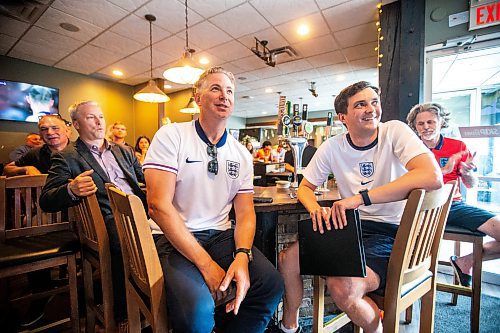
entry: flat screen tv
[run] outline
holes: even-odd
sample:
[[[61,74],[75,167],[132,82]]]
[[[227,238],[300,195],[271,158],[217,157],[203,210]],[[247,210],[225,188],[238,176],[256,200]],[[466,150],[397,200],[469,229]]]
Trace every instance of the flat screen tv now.
[[[40,116],[50,114],[58,114],[59,104],[59,89],[55,88],[32,84],[5,80],[0,80],[0,120],[20,121],[31,122],[38,122]]]

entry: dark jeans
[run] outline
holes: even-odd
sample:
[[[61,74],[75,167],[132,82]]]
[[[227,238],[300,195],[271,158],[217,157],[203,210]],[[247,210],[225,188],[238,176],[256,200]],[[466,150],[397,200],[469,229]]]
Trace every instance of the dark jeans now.
[[[169,315],[175,332],[186,333],[190,332],[209,333],[217,323],[217,329],[226,332],[236,332],[240,333],[249,332],[255,333],[264,331],[274,312],[282,296],[284,288],[282,277],[279,273],[258,249],[252,248],[254,259],[249,265],[250,287],[237,315],[225,314],[223,307],[216,309],[213,298],[200,272],[195,265],[179,253],[168,241],[164,235],[154,235],[155,241],[165,278]],[[223,269],[227,270],[233,260],[233,251],[235,250],[233,230],[229,229],[225,231],[209,230],[193,233],[200,244]]]

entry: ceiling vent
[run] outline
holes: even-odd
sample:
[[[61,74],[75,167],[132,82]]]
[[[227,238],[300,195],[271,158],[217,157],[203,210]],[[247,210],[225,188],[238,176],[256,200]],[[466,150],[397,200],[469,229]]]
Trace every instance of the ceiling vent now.
[[[270,49],[267,47],[268,41],[264,40],[260,41],[258,38],[254,37],[256,42],[255,47],[251,48],[252,52],[265,62],[268,66],[275,67],[279,55],[279,63],[284,63],[289,61],[294,60],[297,55],[296,51],[290,46],[285,46],[274,49]]]
[[[54,0],[8,0],[0,2],[0,13],[8,17],[27,23],[34,24],[38,19],[48,8]]]

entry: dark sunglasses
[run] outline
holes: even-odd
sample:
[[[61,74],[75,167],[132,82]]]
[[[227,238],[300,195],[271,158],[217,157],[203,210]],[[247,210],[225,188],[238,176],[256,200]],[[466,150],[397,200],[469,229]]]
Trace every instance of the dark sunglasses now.
[[[214,145],[208,145],[207,147],[207,151],[208,155],[213,159],[209,161],[208,166],[208,172],[212,173],[216,175],[218,174],[218,170],[217,151],[217,147]]]

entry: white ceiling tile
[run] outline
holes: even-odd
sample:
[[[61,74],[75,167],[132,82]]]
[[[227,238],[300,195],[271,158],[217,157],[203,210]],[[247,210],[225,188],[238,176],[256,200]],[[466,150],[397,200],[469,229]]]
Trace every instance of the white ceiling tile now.
[[[192,9],[204,17],[207,18],[214,16],[218,14],[226,11],[241,4],[247,0],[230,0],[218,1],[196,0],[189,0],[188,5],[189,8]]]
[[[259,78],[259,77],[253,74],[249,71],[250,72],[243,72],[239,73],[236,77],[238,80],[244,84],[245,84],[248,82],[252,82],[260,79]]]
[[[51,52],[55,52],[64,54],[68,54],[84,44],[83,42],[63,35],[34,26],[33,25],[23,37],[21,40],[31,44],[36,44],[41,45],[47,48]]]
[[[276,65],[283,73],[291,73],[306,70],[313,68],[312,67],[310,63],[303,59],[299,59],[299,60],[292,61],[285,63]]]
[[[194,43],[203,49],[208,49],[220,44],[230,41],[232,38],[226,33],[208,21],[204,21],[190,28],[189,29],[189,41]],[[184,34],[182,33],[176,35],[181,38],[184,38]]]
[[[106,31],[95,39],[90,42],[91,45],[98,46],[111,52],[115,52],[124,56],[134,53],[148,45],[150,43],[146,43],[145,45],[122,36],[110,31]]]
[[[228,42],[207,50],[210,53],[225,61],[229,61],[249,56],[254,54],[250,50],[239,42],[235,40],[232,40]]]
[[[125,10],[107,1],[97,0],[87,0],[83,1],[77,0],[55,0],[50,7],[52,7],[102,28],[106,28],[123,18],[128,14]]]
[[[333,33],[339,45],[339,48],[345,48],[362,44],[373,42],[377,40],[377,33],[375,25],[371,23],[367,24],[361,25],[344,30]]]
[[[302,80],[313,81],[318,78],[322,76],[321,75],[316,69],[308,69],[310,70],[301,71],[293,73],[290,73],[289,76],[296,80]]]
[[[0,14],[0,19],[2,24],[1,33],[12,37],[17,37],[15,38],[21,37],[24,32],[30,27],[30,24],[23,22],[1,15]]]
[[[125,18],[112,27],[110,30],[121,35],[129,38],[137,42],[138,42],[148,46],[150,38],[149,35],[149,22],[142,16],[130,15]],[[155,23],[153,23],[152,30],[153,43],[157,42],[171,35],[172,33],[160,27]]]
[[[161,66],[173,61],[177,60],[182,55],[172,55],[163,53],[157,50],[160,49],[154,45],[153,48],[153,67],[155,68]],[[147,47],[131,55],[130,57],[136,60],[144,62],[149,64],[150,60],[150,51],[149,47]]]
[[[330,52],[310,57],[306,59],[310,64],[317,68],[335,64],[337,63],[344,62],[346,61],[341,51],[337,49],[337,51]]]
[[[366,58],[355,60],[350,62],[351,65],[353,70],[356,71],[363,69],[372,68],[377,67],[377,58],[376,54]]]
[[[244,72],[241,68],[231,63],[224,63],[219,66],[223,67],[226,70],[231,72],[237,78],[239,75],[240,74]],[[242,80],[241,82],[243,82]]]
[[[255,38],[256,37],[261,41],[268,40],[268,47],[272,49],[284,46],[288,44],[287,40],[283,38],[283,36],[274,28],[266,28],[268,29],[261,30],[251,34],[238,38],[239,41],[249,49],[255,46],[256,43]]]
[[[64,52],[57,50],[52,50],[45,46],[29,43],[23,41],[19,41],[13,49],[9,52],[8,56],[17,58],[33,62],[51,66],[64,56],[66,56]]]
[[[210,52],[204,51],[200,51],[202,52],[196,52],[193,57],[193,59],[195,63],[200,64],[200,66],[206,67],[219,66],[224,62],[223,60],[217,57]],[[209,63],[204,65],[200,63],[200,59],[201,59],[203,58],[208,59]]]
[[[489,79],[482,83],[484,86],[489,85],[500,84],[500,69],[496,74],[492,75]]]
[[[316,55],[321,54],[327,53],[336,50],[338,47],[334,39],[331,35],[325,35],[320,37],[308,40],[292,45],[292,46],[298,53],[299,57],[308,57]]]
[[[289,22],[276,26],[276,29],[286,38],[289,43],[296,43],[317,37],[325,35],[331,33],[328,26],[320,13],[316,13],[311,15],[299,18]],[[303,36],[298,35],[297,30],[302,25],[307,25],[310,31],[307,35]]]
[[[318,10],[318,8],[314,0],[295,0],[291,1],[287,0],[276,0],[272,1],[266,0],[251,0],[250,2],[252,6],[256,8],[271,24],[276,25],[310,14]]]
[[[141,73],[143,74],[139,75],[124,79],[120,80],[119,82],[130,85],[134,86],[148,81],[150,78],[149,73],[146,75],[145,73]]]
[[[324,9],[323,13],[327,22],[331,29],[334,32],[371,22],[375,23],[377,19],[377,7],[376,9],[377,2],[372,0],[353,0],[325,10]]]
[[[371,43],[368,43],[348,48],[343,49],[343,52],[346,57],[349,61],[365,58],[368,56],[377,56],[377,51],[376,53],[375,48],[377,45],[376,41]]]
[[[185,40],[179,37],[174,35],[154,44],[153,48],[171,57],[173,62],[174,59],[180,59],[184,52],[185,46]],[[193,44],[192,46],[190,42],[190,47],[193,48]]]
[[[274,67],[266,66],[266,67],[244,73],[245,75],[243,76],[247,77],[247,81],[261,80],[264,79],[281,76],[283,75],[283,73],[278,67]]]
[[[103,31],[102,28],[87,22],[78,18],[56,9],[49,7],[37,21],[35,25],[37,26],[68,37],[85,42],[90,40]],[[80,29],[79,31],[75,32],[68,31],[60,27],[60,23],[68,23],[72,24]]]
[[[14,44],[17,40],[16,38],[3,34],[0,33],[0,54],[6,54],[6,53]]]
[[[318,68],[317,69],[323,76],[334,75],[340,74],[352,71],[353,70],[350,64],[349,64],[345,62],[341,62],[343,63],[339,63],[332,65],[326,66]]]
[[[339,5],[340,4],[345,3],[350,1],[352,0],[316,0],[317,3],[320,9],[323,9]]]
[[[174,0],[165,1],[163,0],[153,0],[138,10],[134,13],[140,17],[144,17],[144,15],[149,14],[155,15],[157,19],[154,24],[156,24],[164,29],[173,33],[177,33],[185,30],[185,10],[184,3]],[[203,20],[203,17],[202,17],[192,10],[188,8],[188,25],[189,27]]]
[[[143,59],[147,61],[147,62],[140,61],[130,57],[128,57],[117,62],[100,70],[99,73],[101,73],[109,76],[114,77],[112,73],[114,69],[115,70],[119,70],[123,72],[125,78],[132,77],[139,74],[149,71],[150,68],[149,59]]]
[[[101,48],[93,45],[87,44],[58,63],[56,67],[73,70],[75,69],[81,68],[81,72],[85,74],[89,74],[97,71],[115,62],[124,56]]]
[[[133,11],[137,9],[137,8],[150,1],[151,0],[106,0],[128,11]]]
[[[222,30],[225,31],[233,37],[236,38],[253,33],[264,28],[270,27],[270,25],[250,4],[246,3],[226,11],[208,20],[211,22]]]
[[[255,69],[258,68],[264,68],[267,66],[264,62],[264,61],[258,58],[258,57],[255,55],[243,58],[230,62],[233,64],[246,71],[250,71]]]

